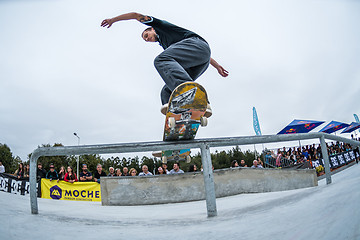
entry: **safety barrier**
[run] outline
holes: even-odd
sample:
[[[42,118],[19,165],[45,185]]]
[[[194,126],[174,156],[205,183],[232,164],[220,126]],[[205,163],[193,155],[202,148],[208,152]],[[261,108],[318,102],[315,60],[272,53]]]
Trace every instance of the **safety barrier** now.
[[[172,142],[165,142],[161,141],[153,142],[124,143],[116,144],[75,146],[57,147],[51,147],[37,148],[32,154],[30,160],[30,205],[32,214],[38,214],[38,206],[36,192],[36,164],[39,157],[44,156],[76,155],[91,154],[106,154],[132,152],[140,152],[155,151],[193,148],[200,148],[202,161],[206,204],[208,217],[212,217],[217,216],[216,199],[210,151],[210,147],[219,147],[268,143],[290,141],[314,139],[320,139],[322,153],[325,163],[326,183],[331,184],[331,176],[329,164],[329,158],[326,146],[325,139],[333,140],[348,143],[356,146],[360,146],[360,142],[353,140],[324,133],[307,133],[306,134],[272,135],[237,137],[214,138]]]

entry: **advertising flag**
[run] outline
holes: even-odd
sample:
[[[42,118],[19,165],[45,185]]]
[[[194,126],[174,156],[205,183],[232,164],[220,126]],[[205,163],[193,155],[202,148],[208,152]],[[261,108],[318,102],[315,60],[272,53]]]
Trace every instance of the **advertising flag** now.
[[[354,114],[354,117],[357,123],[360,123],[359,119],[357,115],[358,114]],[[359,131],[360,133],[360,130]]]
[[[257,136],[258,135],[262,135],[260,128],[260,127],[257,114],[255,107],[253,107],[253,124],[254,130]]]

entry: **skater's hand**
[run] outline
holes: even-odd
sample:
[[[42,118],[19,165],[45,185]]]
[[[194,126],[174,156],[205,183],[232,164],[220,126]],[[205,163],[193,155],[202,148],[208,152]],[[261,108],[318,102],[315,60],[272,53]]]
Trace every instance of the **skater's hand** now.
[[[101,26],[101,27],[105,27],[110,28],[114,22],[114,20],[112,19],[106,19],[102,21]]]
[[[223,67],[219,65],[217,68],[219,74],[223,77],[227,77],[229,74],[229,72],[223,68]]]

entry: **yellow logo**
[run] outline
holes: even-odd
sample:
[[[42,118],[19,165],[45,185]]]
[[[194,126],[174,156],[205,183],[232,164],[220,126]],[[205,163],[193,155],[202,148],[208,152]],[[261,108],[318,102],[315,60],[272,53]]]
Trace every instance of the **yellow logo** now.
[[[53,189],[55,190],[51,193],[53,194],[51,195],[60,196],[59,191],[57,189]]]

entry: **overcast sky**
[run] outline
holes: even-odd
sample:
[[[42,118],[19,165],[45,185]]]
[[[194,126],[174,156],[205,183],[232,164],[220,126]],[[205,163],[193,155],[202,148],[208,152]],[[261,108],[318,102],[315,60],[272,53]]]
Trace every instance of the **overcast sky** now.
[[[262,133],[266,135],[277,133],[294,119],[318,120],[327,121],[317,131],[333,120],[349,123],[354,121],[353,113],[360,115],[359,99],[360,87],[360,1],[282,1],[278,0],[230,1],[196,1],[184,0],[179,2],[155,0],[151,1],[85,0],[81,1],[67,0],[42,1],[0,0],[0,143],[7,144],[15,155],[26,161],[29,154],[41,144],[61,143],[67,146],[77,145],[78,140],[72,133],[77,132],[81,139],[80,144],[97,144],[162,141],[164,117],[160,112],[160,102],[159,93],[164,83],[153,66],[153,60],[163,49],[156,43],[145,43],[140,36],[145,26],[135,20],[115,23],[110,29],[100,28],[102,19],[133,11],[163,19],[198,33],[208,41],[212,50],[212,57],[231,73],[228,78],[222,78],[212,66],[197,80],[207,90],[213,113],[208,126],[199,130],[197,138],[255,135],[252,119],[252,107],[256,107]]]

